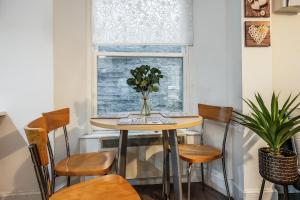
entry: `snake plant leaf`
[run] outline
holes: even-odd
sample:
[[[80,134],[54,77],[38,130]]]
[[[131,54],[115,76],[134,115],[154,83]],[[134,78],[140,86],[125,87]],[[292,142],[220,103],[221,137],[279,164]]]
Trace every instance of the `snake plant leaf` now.
[[[260,94],[259,93],[255,95],[256,100],[260,107],[266,118],[270,119],[271,114],[270,113],[267,108]]]
[[[248,99],[243,99],[250,109],[250,113],[247,115],[236,112],[235,113],[234,121],[250,129],[265,141],[271,149],[271,152],[277,153],[280,152],[280,149],[283,144],[294,135],[300,131],[300,115],[292,117],[291,116],[296,109],[300,106],[300,102],[296,103],[299,96],[299,93],[294,97],[291,95],[285,100],[281,109],[279,106],[279,95],[273,93],[271,98],[270,107],[268,108],[258,92],[255,96],[255,102]]]
[[[291,101],[287,100],[284,104],[288,104],[285,106],[285,110],[283,114],[284,116],[285,114],[287,118],[289,116],[287,115],[288,113],[292,114],[289,112],[287,112],[289,109],[294,103],[299,96],[300,94],[299,92]]]
[[[283,118],[287,111],[287,107],[290,101],[290,99],[292,95],[290,94],[288,98],[285,102],[283,106],[282,105],[282,109],[280,111],[280,117]]]
[[[276,116],[278,115],[278,96],[275,96],[275,95],[274,91],[272,96],[271,103],[271,118],[273,121],[276,120]]]

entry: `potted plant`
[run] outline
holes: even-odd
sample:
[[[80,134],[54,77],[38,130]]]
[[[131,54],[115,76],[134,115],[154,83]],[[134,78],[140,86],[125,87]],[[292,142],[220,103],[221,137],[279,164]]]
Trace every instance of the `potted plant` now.
[[[297,169],[297,158],[295,153],[291,151],[282,148],[283,144],[298,132],[300,131],[300,115],[293,117],[290,116],[300,104],[300,103],[296,103],[299,94],[294,97],[290,95],[280,108],[278,102],[279,96],[273,93],[270,108],[267,107],[259,93],[255,95],[255,96],[256,103],[250,100],[244,100],[250,108],[250,114],[246,115],[236,112],[235,121],[251,130],[255,133],[267,143],[268,147],[261,148],[258,150],[259,156],[259,172],[263,178],[271,182],[283,185],[291,184],[296,181],[298,176]]]
[[[163,77],[160,70],[157,68],[146,65],[141,66],[134,69],[130,70],[132,77],[127,80],[127,84],[131,87],[137,92],[142,94],[142,102],[141,115],[145,115],[146,116],[150,115],[150,107],[148,102],[149,98],[149,94],[153,92],[158,92],[159,90],[160,79],[164,78]]]

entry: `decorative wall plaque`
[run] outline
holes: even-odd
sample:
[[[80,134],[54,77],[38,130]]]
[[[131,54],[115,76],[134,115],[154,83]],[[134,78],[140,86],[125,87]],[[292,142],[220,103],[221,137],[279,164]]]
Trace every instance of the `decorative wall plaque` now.
[[[248,47],[268,47],[271,45],[270,36],[270,22],[266,21],[246,21],[245,24],[245,46]]]
[[[244,0],[245,10],[245,17],[270,17],[270,0]]]

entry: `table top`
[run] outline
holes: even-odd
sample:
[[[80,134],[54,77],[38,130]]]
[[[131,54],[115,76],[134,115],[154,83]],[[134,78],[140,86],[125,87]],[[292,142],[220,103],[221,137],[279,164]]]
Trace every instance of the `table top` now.
[[[174,124],[138,124],[120,125],[119,123],[119,119],[112,119],[94,118],[90,119],[90,123],[94,126],[104,128],[118,130],[126,130],[143,131],[150,130],[148,131],[153,131],[170,130],[177,129],[188,128],[201,125],[202,123],[202,117],[198,116],[193,116],[195,117],[180,117],[172,118],[170,119],[176,123]]]
[[[0,111],[0,117],[2,117],[6,115],[6,112],[4,112]]]

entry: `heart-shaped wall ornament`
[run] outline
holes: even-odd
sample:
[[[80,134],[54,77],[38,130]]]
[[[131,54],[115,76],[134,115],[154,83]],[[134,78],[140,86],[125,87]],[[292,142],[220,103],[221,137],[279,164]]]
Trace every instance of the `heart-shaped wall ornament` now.
[[[270,1],[272,0],[244,0],[245,8],[245,17],[270,17]]]
[[[248,28],[248,32],[251,38],[255,41],[257,45],[261,44],[266,37],[269,31],[269,27],[266,25],[260,25],[258,26],[252,25]]]
[[[248,0],[248,1],[250,4],[252,9],[255,10],[259,10],[268,3],[267,0]]]

